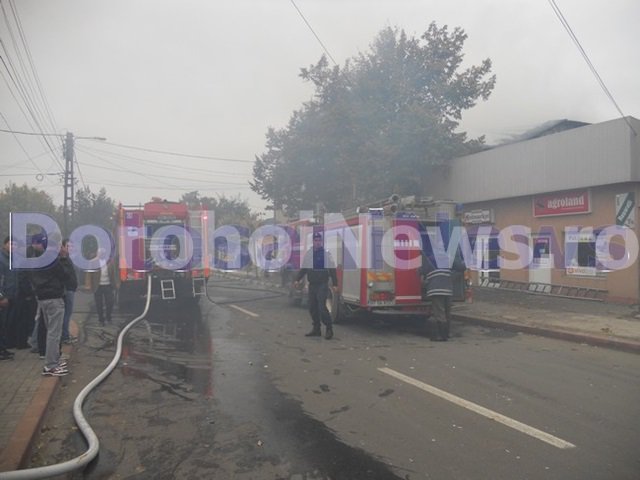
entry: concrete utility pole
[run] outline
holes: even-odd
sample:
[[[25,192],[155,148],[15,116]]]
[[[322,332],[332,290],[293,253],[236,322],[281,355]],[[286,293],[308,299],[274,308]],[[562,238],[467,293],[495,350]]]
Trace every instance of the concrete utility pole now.
[[[63,218],[64,235],[68,235],[69,231],[68,232],[69,221],[72,220],[75,208],[74,195],[75,184],[74,169],[74,137],[71,132],[67,132],[64,142],[64,154],[65,162],[64,181],[63,185],[64,191]]]
[[[106,141],[105,137],[75,137],[72,132],[67,132],[64,139],[64,146],[63,150],[65,162],[64,179],[63,186],[64,192],[63,215],[63,234],[68,236],[70,222],[73,218],[75,210],[75,187],[74,164],[75,153],[74,150],[75,140],[80,139],[84,139]]]

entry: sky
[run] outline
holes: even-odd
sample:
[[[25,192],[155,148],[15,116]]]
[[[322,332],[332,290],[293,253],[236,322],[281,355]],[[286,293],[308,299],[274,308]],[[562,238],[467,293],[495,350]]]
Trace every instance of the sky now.
[[[464,48],[466,68],[490,57],[497,80],[491,97],[463,113],[460,129],[472,136],[486,135],[488,143],[495,143],[551,120],[567,119],[596,123],[620,117],[619,111],[605,93],[546,0],[294,0],[236,0],[49,0],[2,0],[0,27],[0,72],[0,129],[24,132],[47,132],[51,149],[40,136],[0,132],[0,189],[12,182],[42,189],[60,206],[63,202],[61,138],[69,131],[76,137],[76,187],[89,187],[94,193],[104,186],[110,198],[127,205],[144,203],[154,196],[176,201],[182,194],[197,189],[202,196],[241,196],[256,211],[264,211],[268,204],[248,188],[255,156],[264,152],[267,128],[284,128],[293,112],[312,96],[313,88],[299,77],[300,69],[315,64],[325,51],[295,5],[338,65],[368,48],[377,33],[385,27],[397,27],[419,37],[431,22],[464,29],[468,36]],[[640,3],[636,0],[555,0],[623,114],[640,117],[640,67],[637,50],[640,40]],[[24,100],[41,113],[41,130],[34,123]],[[38,83],[30,73],[29,58],[37,73]],[[14,82],[25,85],[24,99]],[[31,56],[25,54],[23,39]]]

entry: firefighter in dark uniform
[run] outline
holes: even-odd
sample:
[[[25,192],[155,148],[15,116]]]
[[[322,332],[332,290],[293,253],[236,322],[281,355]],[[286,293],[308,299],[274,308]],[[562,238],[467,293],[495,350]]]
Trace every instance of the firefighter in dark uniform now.
[[[313,234],[313,248],[306,252],[301,269],[295,278],[294,286],[298,286],[300,281],[306,274],[309,285],[308,288],[308,296],[309,310],[313,324],[312,330],[305,336],[321,336],[321,322],[326,326],[325,338],[330,340],[333,336],[332,319],[326,305],[326,301],[329,293],[329,287],[328,282],[330,277],[333,283],[332,290],[336,294],[338,285],[335,265],[329,252],[324,250],[323,239],[321,234],[317,232]]]
[[[451,298],[453,295],[453,284],[451,274],[451,269],[447,267],[449,260],[446,255],[437,262],[433,256],[426,255],[422,253],[422,262],[421,273],[423,280],[423,289],[426,290],[426,296],[431,302],[432,315],[436,325],[431,325],[431,341],[447,341],[449,337],[449,333],[451,304]],[[457,271],[464,271],[465,267],[463,262],[456,256],[453,263],[452,268]]]

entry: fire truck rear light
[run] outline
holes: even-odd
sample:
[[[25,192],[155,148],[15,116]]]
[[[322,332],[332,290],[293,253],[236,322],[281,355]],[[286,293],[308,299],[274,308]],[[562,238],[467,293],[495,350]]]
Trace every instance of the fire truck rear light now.
[[[393,274],[394,273],[390,272],[367,271],[367,280],[370,282],[389,282],[393,281]]]

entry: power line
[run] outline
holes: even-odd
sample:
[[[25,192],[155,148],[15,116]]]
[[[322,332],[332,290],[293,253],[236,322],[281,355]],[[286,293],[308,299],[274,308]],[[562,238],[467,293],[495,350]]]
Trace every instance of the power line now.
[[[301,11],[296,4],[294,0],[290,0],[292,4],[300,16],[314,36],[324,51],[331,60],[335,66],[337,63],[324,44],[314,30]]]
[[[208,188],[200,186],[170,186],[162,187],[163,190],[167,190],[187,192],[195,190],[202,192],[208,192],[206,191],[216,192],[222,190],[232,190],[236,191],[242,189],[250,189],[249,184],[241,186],[231,185],[219,185]],[[88,182],[89,185],[120,187],[152,190],[157,191],[159,187],[141,184],[117,183],[104,182],[102,180],[98,182]]]
[[[18,100],[9,82],[3,74],[3,78],[7,84],[9,90],[21,111],[27,122],[33,129],[43,132],[44,130],[38,117],[36,104],[30,96],[12,62],[7,49],[0,37],[0,47],[4,50],[5,55],[0,57],[0,59],[10,79],[29,114],[28,116]],[[58,154],[45,136],[41,136],[39,140],[47,145],[56,159],[58,158]],[[33,126],[35,123],[35,129]]]
[[[9,15],[2,0],[0,0],[0,7],[13,48],[21,70],[17,69],[12,60],[12,54],[0,37],[0,46],[4,54],[1,58],[2,64],[29,114],[27,115],[11,86],[11,84],[3,74],[3,78],[27,122],[35,130],[44,131],[43,125],[47,124],[56,131],[55,122],[42,88],[19,16],[13,0],[9,0],[12,17],[19,36],[14,35],[14,29]],[[59,148],[55,148],[46,136],[42,136],[37,139],[47,146],[57,164],[62,167],[59,157]],[[27,60],[25,63],[23,51],[26,55]]]
[[[117,159],[127,161],[132,160],[139,162],[170,169],[175,169],[180,171],[184,171],[185,167],[184,165],[179,165],[162,162],[155,160],[151,160],[129,155],[121,154],[101,149],[88,147],[82,147],[84,148],[77,147],[77,149],[86,153],[95,152],[108,155]],[[209,169],[197,168],[189,166],[189,172],[199,172],[211,174],[246,177],[246,174],[234,172],[223,172]]]
[[[5,68],[9,77],[11,80],[29,113],[29,115],[26,113],[21,103],[16,96],[14,90],[2,71],[0,71],[9,91],[14,99],[25,119],[31,128],[40,130],[42,132],[43,130],[30,104],[30,100],[25,94],[23,85],[21,86],[20,80],[15,77],[15,70],[12,65],[11,68],[7,64],[4,57],[0,56],[0,60]],[[39,141],[45,144],[51,152],[56,162],[62,167],[61,163],[55,150],[44,135],[40,135]],[[1,38],[0,39],[0,47],[6,50]],[[34,123],[37,128],[32,127]],[[11,63],[9,58],[6,59]],[[12,70],[13,68],[14,74],[12,74]]]
[[[24,135],[41,136],[39,137],[46,136],[51,136],[60,137],[64,136],[62,134],[54,133],[48,133],[30,132],[18,131],[10,129],[0,129],[0,132],[10,133],[15,134]],[[8,123],[7,126],[9,126]],[[5,122],[6,124],[6,119]]]
[[[195,182],[201,182],[211,184],[211,180],[180,177],[176,177],[175,175],[163,175],[137,172],[128,169],[128,173],[140,176],[149,180],[159,182],[169,186],[176,186],[175,184],[171,184],[157,179],[171,179],[180,181]],[[100,156],[87,151],[85,153],[114,167],[114,168],[107,167],[84,162],[84,165],[111,171],[122,172],[122,167],[118,165],[115,165],[110,161]],[[222,185],[237,186],[244,186],[244,183],[226,182]]]
[[[49,119],[49,121],[54,130],[58,131],[57,123],[49,104],[37,72],[33,59],[22,24],[20,20],[14,0],[9,0],[9,2],[12,12],[25,52],[26,52],[28,61],[31,67],[31,71],[36,82],[37,88]]]
[[[232,162],[249,163],[253,163],[252,160],[229,158],[210,156],[190,154],[170,151],[166,151],[148,148],[134,146],[109,142],[101,142],[101,143],[115,146],[125,148],[142,151],[183,157],[204,159],[213,160],[227,161]]]
[[[9,130],[2,130],[4,129],[0,130],[3,131],[13,133],[13,135],[16,141],[29,160],[36,169],[41,173],[43,172],[35,162],[33,158],[31,157],[22,144],[16,136],[16,135],[13,131]],[[7,120],[4,115],[0,111],[0,116],[7,126],[7,127],[11,128]]]
[[[551,7],[565,29],[576,46],[607,97],[608,97],[634,134],[636,137],[638,134],[628,120],[597,71],[568,22],[554,0],[548,0]]]

